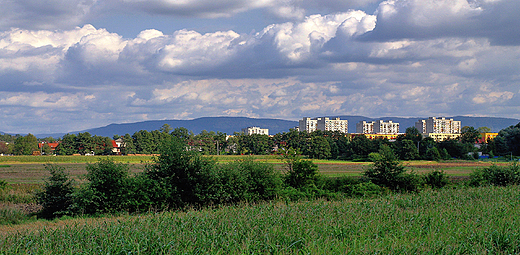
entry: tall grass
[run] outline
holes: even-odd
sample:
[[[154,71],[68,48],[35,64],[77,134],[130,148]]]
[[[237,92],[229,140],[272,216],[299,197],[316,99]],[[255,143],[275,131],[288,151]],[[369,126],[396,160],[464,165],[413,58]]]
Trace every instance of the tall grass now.
[[[254,254],[274,253],[279,254],[349,254],[378,253],[382,254],[443,253],[455,254],[464,253],[482,254],[487,253],[520,253],[520,190],[519,186],[501,187],[489,187],[435,190],[424,191],[418,194],[394,194],[371,200],[358,199],[335,201],[320,200],[295,203],[277,202],[206,209],[198,211],[173,212],[99,220],[91,220],[59,228],[43,228],[5,236],[0,241],[0,253],[11,254],[70,254],[74,253],[103,254]]]

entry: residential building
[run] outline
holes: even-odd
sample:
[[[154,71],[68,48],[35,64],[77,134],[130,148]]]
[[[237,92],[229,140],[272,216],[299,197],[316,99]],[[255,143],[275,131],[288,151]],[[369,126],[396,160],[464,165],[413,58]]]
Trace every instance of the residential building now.
[[[331,119],[327,117],[323,117],[313,118],[313,119],[306,117],[299,121],[299,131],[301,132],[305,131],[310,133],[317,130],[328,131],[339,131],[344,133],[348,133],[348,120],[342,120],[339,118]]]
[[[399,133],[399,123],[394,123],[391,121],[385,122],[382,120],[378,120],[380,121],[376,121],[373,125],[373,133],[378,134],[395,134]]]
[[[422,134],[428,133],[426,131],[426,120],[418,120],[415,124],[415,128]]]
[[[299,120],[299,131],[301,132],[305,131],[309,133],[314,132],[316,129],[317,131],[317,125],[318,119],[322,119],[320,118],[318,118],[312,119],[308,117],[304,117],[303,120]]]
[[[256,134],[265,135],[269,135],[269,129],[263,129],[259,127],[247,127],[242,129],[242,133],[249,135]]]
[[[372,140],[377,139],[387,139],[391,141],[396,140],[399,135],[400,135],[399,133],[389,134],[369,134],[356,133],[352,134],[348,134],[347,137],[350,140],[357,136],[363,135]]]
[[[461,134],[461,121],[456,121],[452,119],[446,119],[445,117],[439,118],[434,117],[430,117],[425,120],[420,120],[415,123],[415,127],[423,134],[433,133],[438,134]]]
[[[459,138],[461,134],[459,133],[427,133],[422,135],[424,135],[424,137],[431,137],[434,141],[439,142],[450,139],[457,139]]]
[[[365,134],[369,134],[374,133],[374,127],[375,121],[361,121],[357,123],[356,124],[356,133]]]
[[[348,133],[348,120],[341,120],[339,117],[334,119],[330,119],[326,117],[322,117],[324,118],[318,118],[317,121],[317,128],[318,130],[327,131],[338,131],[344,133]]]
[[[493,140],[497,135],[498,137],[498,133],[492,133],[486,132],[488,133],[480,133],[481,137],[478,142],[479,143],[487,143],[491,140]]]

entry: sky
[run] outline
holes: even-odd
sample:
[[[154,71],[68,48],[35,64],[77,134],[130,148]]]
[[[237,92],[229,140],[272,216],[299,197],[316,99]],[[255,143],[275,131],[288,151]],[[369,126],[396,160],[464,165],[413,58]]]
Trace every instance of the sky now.
[[[305,117],[359,115],[375,118],[386,116],[404,117],[479,116],[520,118],[520,0],[506,0],[224,0],[0,0],[0,131],[11,133],[54,133],[78,131],[110,124],[169,119],[189,119],[214,116],[233,116],[297,120]]]

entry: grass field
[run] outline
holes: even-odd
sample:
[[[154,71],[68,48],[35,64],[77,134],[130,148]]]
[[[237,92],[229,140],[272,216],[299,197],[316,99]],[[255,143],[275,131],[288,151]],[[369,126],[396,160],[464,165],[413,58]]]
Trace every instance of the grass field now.
[[[44,168],[44,164],[52,163],[59,164],[65,167],[70,175],[77,180],[81,180],[86,173],[85,167],[87,163],[94,163],[101,159],[107,158],[107,156],[28,156],[11,156],[7,157],[0,157],[0,180],[5,180],[9,183],[30,184],[34,184],[43,183],[43,179],[49,175]],[[468,176],[471,172],[478,168],[488,167],[493,164],[506,165],[506,162],[462,161],[445,161],[441,162],[429,161],[411,161],[404,163],[410,171],[420,174],[424,174],[436,170],[442,170],[449,176],[464,177]],[[337,177],[342,176],[361,176],[365,168],[371,164],[368,162],[357,162],[333,160],[313,160],[318,166],[321,174],[325,176]],[[283,170],[283,163],[276,155],[258,156],[226,155],[224,156],[212,156],[220,163],[230,162],[248,157],[252,157],[256,160],[273,164],[277,170]],[[151,163],[152,156],[112,156],[108,157],[116,162],[129,164],[131,172],[135,173],[143,171],[145,163]]]
[[[5,254],[266,254],[471,254],[520,254],[520,190],[518,185],[504,188],[493,187],[446,189],[438,191],[426,190],[418,194],[395,194],[373,199],[348,199],[337,201],[326,201],[322,200],[294,203],[282,201],[252,205],[229,206],[202,210],[104,218],[57,220],[50,222],[40,221],[25,225],[11,226],[0,226],[0,253]]]

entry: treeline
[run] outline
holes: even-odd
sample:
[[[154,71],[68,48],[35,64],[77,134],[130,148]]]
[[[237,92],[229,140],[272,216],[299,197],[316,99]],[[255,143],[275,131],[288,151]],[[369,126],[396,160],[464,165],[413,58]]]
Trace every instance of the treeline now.
[[[369,139],[363,135],[358,135],[350,138],[339,132],[317,131],[310,133],[292,130],[272,136],[262,135],[248,135],[236,132],[232,137],[222,132],[204,131],[196,135],[185,128],[171,128],[167,123],[158,130],[151,131],[141,130],[131,135],[127,133],[123,136],[115,135],[113,139],[121,142],[120,151],[121,155],[136,154],[158,154],[160,142],[175,136],[185,142],[188,149],[207,155],[237,154],[242,155],[260,155],[276,153],[279,148],[288,147],[296,149],[309,158],[322,159],[367,160],[370,153],[377,152],[382,145],[388,145],[401,160],[416,160],[420,159],[433,160],[456,158],[463,159],[478,158],[478,151],[491,157],[510,155],[520,156],[520,122],[515,126],[511,126],[500,131],[496,138],[476,147],[475,143],[480,137],[480,131],[472,127],[463,127],[461,136],[457,139],[453,139],[437,142],[428,137],[423,137],[415,127],[407,128],[405,133],[397,137],[396,141],[390,141],[386,139]],[[61,138],[55,152],[58,155],[65,155],[93,153],[97,155],[109,155],[114,153],[111,139],[107,137],[92,136],[88,133],[66,134]],[[18,136],[12,145],[0,142],[0,153],[7,154],[30,155],[34,150],[38,150],[38,140],[32,135]],[[50,148],[45,143],[40,150],[45,154],[50,154]]]
[[[250,158],[229,163],[218,164],[212,157],[203,157],[199,151],[189,150],[187,142],[175,137],[170,137],[160,143],[159,148],[160,155],[153,158],[153,162],[145,167],[144,171],[135,175],[130,175],[128,165],[114,162],[108,158],[87,166],[87,182],[78,186],[67,175],[64,168],[58,165],[45,165],[51,174],[36,198],[43,208],[39,215],[44,218],[52,218],[67,215],[90,215],[125,212],[134,213],[182,209],[187,207],[194,208],[278,199],[292,200],[318,198],[334,199],[340,197],[371,196],[385,194],[391,192],[418,192],[425,187],[442,188],[450,182],[442,171],[434,171],[422,176],[408,172],[388,144],[383,144],[378,151],[369,155],[372,165],[366,169],[362,178],[347,177],[327,178],[319,175],[318,166],[310,160],[302,159],[298,151],[291,148],[282,150],[280,156],[285,164],[285,171],[281,172],[275,170],[272,163],[256,162]],[[520,185],[520,167],[516,162],[507,167],[493,166],[487,169],[475,171],[467,184],[472,186],[491,185]]]

